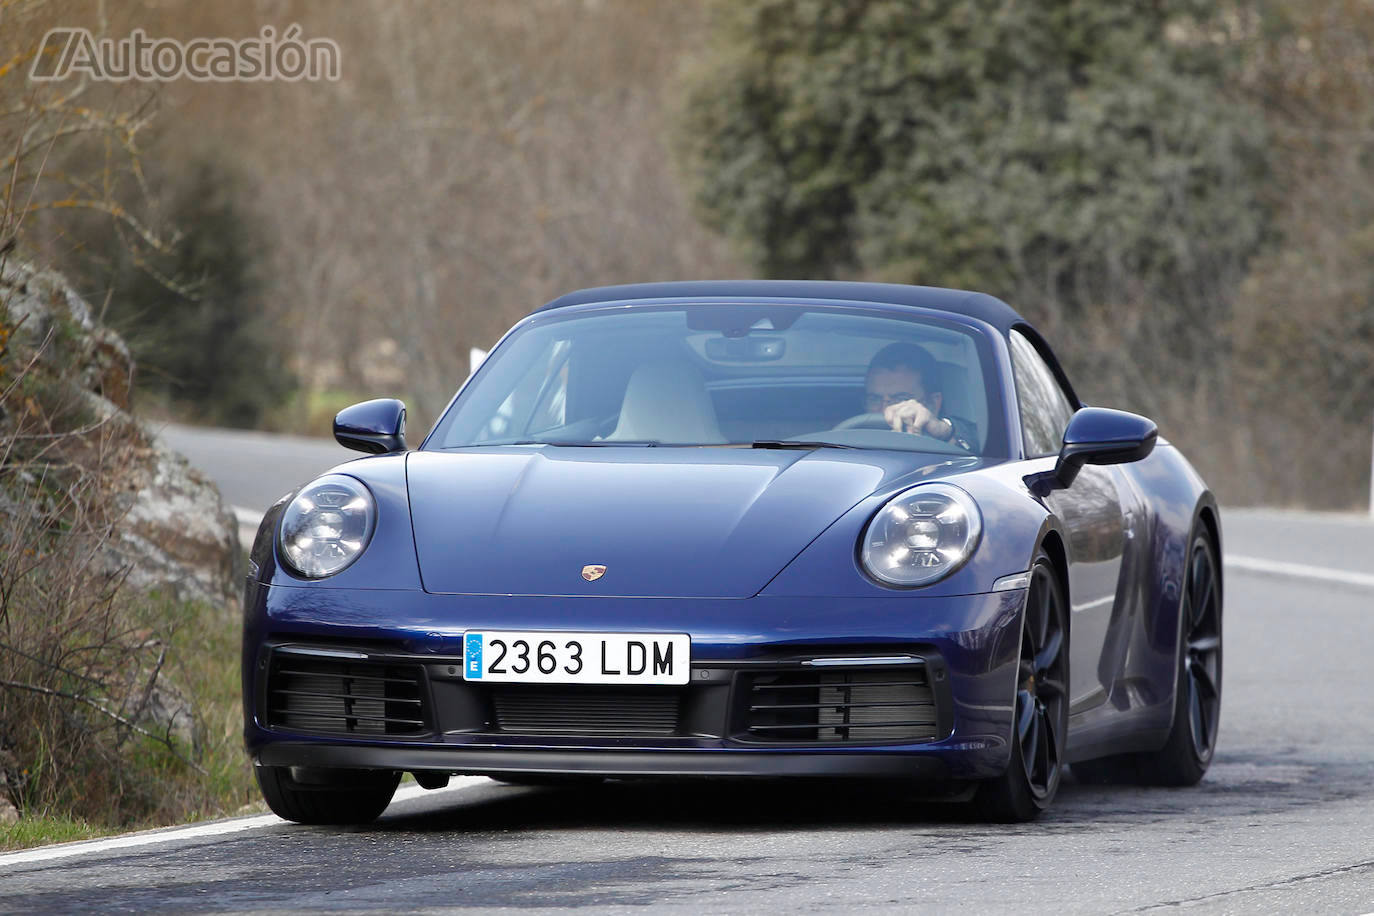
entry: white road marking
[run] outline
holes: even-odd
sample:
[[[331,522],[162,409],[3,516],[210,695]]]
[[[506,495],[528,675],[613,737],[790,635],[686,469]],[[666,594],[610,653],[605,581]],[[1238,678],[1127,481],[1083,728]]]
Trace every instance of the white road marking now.
[[[1224,565],[1252,572],[1374,588],[1374,574],[1361,573],[1316,566],[1238,555],[1226,555]]]
[[[138,848],[158,844],[211,837],[290,824],[292,823],[272,814],[217,821],[184,827],[152,830],[103,839],[60,844],[0,855],[0,869],[13,865],[50,861],[105,852]],[[452,778],[448,786],[438,790],[427,790],[417,785],[410,785],[400,789],[394,795],[392,804],[420,797],[450,793],[493,784],[489,778],[481,776],[460,776]]]
[[[1076,613],[1083,612],[1112,603],[1117,596],[1113,593],[1100,598],[1093,601],[1071,606],[1071,612]]]

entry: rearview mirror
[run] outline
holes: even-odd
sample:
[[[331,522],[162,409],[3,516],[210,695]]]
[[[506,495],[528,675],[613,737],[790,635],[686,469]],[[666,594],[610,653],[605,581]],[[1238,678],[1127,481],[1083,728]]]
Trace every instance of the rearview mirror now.
[[[1151,454],[1159,434],[1156,424],[1147,418],[1123,411],[1094,407],[1085,407],[1077,411],[1070,420],[1064,434],[1063,443],[1053,474],[1060,486],[1069,487],[1084,464],[1107,465],[1135,462]]]
[[[754,362],[773,361],[781,359],[785,352],[786,340],[780,337],[761,337],[752,335],[744,337],[732,337],[708,338],[705,342],[705,350],[707,357],[715,361],[730,362]]]
[[[344,409],[336,415],[333,425],[334,438],[344,447],[372,454],[381,454],[405,450],[405,426],[406,408],[402,401],[390,398],[383,398],[358,403]]]

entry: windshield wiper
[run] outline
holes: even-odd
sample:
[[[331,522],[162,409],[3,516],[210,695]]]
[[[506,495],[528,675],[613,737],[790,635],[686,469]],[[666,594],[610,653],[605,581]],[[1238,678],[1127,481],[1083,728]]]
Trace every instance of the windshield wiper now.
[[[856,447],[832,442],[820,441],[792,440],[756,440],[749,444],[751,448],[762,449],[812,449],[821,448],[852,449]]]

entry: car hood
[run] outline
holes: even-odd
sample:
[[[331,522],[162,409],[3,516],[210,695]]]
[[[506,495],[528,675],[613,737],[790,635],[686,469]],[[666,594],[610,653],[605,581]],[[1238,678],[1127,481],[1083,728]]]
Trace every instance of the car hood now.
[[[951,463],[946,457],[822,449],[811,451],[722,448],[550,447],[504,447],[450,451],[418,451],[408,455],[407,482],[421,578],[426,592],[458,594],[745,598],[756,594],[811,541],[851,507],[894,478],[925,474]],[[584,566],[605,566],[605,573],[594,581],[583,579]]]

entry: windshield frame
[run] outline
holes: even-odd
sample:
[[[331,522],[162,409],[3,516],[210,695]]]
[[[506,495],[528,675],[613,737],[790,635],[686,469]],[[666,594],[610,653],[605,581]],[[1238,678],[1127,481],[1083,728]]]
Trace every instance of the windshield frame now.
[[[983,382],[987,400],[989,428],[984,448],[975,456],[986,459],[1011,459],[1020,455],[1015,440],[1020,434],[1014,399],[1008,399],[1006,379],[1009,365],[1005,340],[995,327],[982,319],[949,311],[907,305],[855,300],[813,299],[805,297],[693,296],[644,300],[616,300],[580,304],[536,311],[517,322],[505,333],[474,372],[459,387],[417,450],[448,451],[487,447],[479,443],[449,446],[441,445],[470,386],[478,382],[514,338],[527,331],[594,315],[630,311],[680,311],[694,306],[797,307],[810,311],[829,311],[932,324],[968,334],[973,339],[984,374]],[[847,446],[853,448],[917,453],[921,450],[875,446]],[[519,445],[507,444],[502,447],[543,447],[538,442]],[[722,447],[718,445],[680,446],[673,447]],[[729,443],[727,447],[739,447],[749,443]]]

